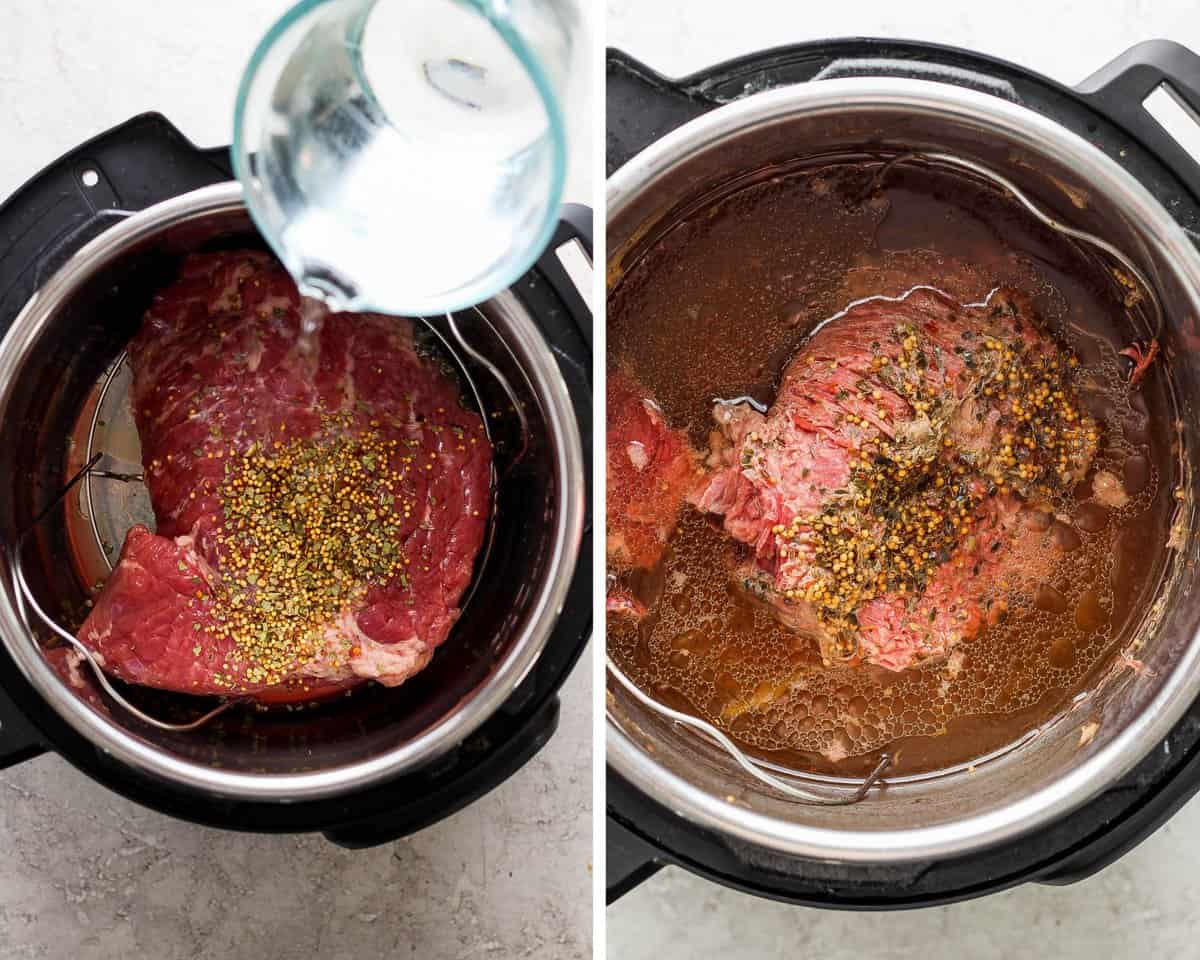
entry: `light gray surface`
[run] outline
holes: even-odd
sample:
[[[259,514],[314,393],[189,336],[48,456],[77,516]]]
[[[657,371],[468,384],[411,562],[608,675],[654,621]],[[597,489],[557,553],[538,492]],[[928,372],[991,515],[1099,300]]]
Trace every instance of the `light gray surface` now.
[[[533,957],[569,960],[591,956],[591,824],[590,669],[580,666],[564,688],[561,727],[549,746],[517,776],[474,806],[408,840],[367,851],[343,852],[318,837],[257,837],[200,828],[144,810],[96,785],[55,757],[44,757],[0,774],[0,959],[34,957],[103,960],[128,955],[167,960],[316,957],[333,960],[385,957]],[[237,75],[262,31],[288,5],[280,0],[118,0],[4,0],[0,54],[0,200],[68,148],[144,110],[159,110],[200,146],[229,142]],[[566,198],[590,203],[589,127],[577,123]]]
[[[667,869],[608,909],[608,956],[614,960],[756,960],[760,958],[823,960],[1124,960],[1128,958],[1192,958],[1200,955],[1200,870],[1200,803],[1193,802],[1143,845],[1094,878],[1069,887],[1025,886],[962,904],[907,912],[857,913],[808,909],[768,902],[722,888],[677,869]]]
[[[544,751],[507,783],[469,808],[411,838],[370,850],[343,851],[318,836],[278,837],[238,834],[191,825],[148,811],[100,787],[56,757],[43,757],[0,774],[0,960],[35,958],[85,960],[144,957],[148,960],[271,960],[300,957],[340,960],[383,958],[529,957],[574,960],[591,957],[591,768],[588,669],[579,668],[565,685],[563,725]]]
[[[1195,800],[1140,848],[1091,880],[1069,888],[1023,887],[967,904],[907,913],[840,913],[782,906],[727,890],[673,868],[665,870],[608,910],[607,953],[614,960],[699,960],[801,957],[825,960],[1028,958],[1131,958],[1200,956],[1200,800]],[[1200,8],[1191,0],[1008,0],[1002,3],[963,3],[946,0],[862,0],[841,4],[743,0],[735,5],[709,3],[649,5],[631,0],[608,0],[607,41],[668,75],[679,76],[722,60],[772,46],[821,38],[858,35],[915,38],[965,46],[1024,64],[1067,83],[1076,83],[1136,41],[1164,35],[1200,50]]]

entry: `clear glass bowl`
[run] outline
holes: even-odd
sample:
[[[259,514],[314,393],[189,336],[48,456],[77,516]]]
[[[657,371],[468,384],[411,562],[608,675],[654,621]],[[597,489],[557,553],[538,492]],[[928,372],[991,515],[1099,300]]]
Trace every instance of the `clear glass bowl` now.
[[[232,159],[254,222],[307,295],[320,297],[337,309],[429,316],[483,302],[519,277],[546,247],[555,226],[566,168],[565,101],[578,16],[569,0],[306,0],[287,12],[260,41],[242,79],[237,99]]]

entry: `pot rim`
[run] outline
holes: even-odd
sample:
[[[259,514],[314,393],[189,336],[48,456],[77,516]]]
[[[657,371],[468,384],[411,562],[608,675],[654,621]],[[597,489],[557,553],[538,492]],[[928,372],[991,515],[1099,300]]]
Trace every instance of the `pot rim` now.
[[[323,799],[363,789],[434,759],[464,740],[489,718],[533,668],[553,630],[577,562],[582,539],[585,490],[581,441],[566,383],[540,330],[513,294],[506,290],[496,297],[530,354],[530,379],[541,385],[547,423],[558,439],[554,458],[556,522],[548,577],[531,609],[530,621],[509,652],[481,686],[458,702],[447,714],[412,740],[370,759],[322,770],[287,774],[252,774],[204,766],[177,758],[124,731],[66,689],[22,627],[7,590],[0,592],[0,638],[26,679],[60,716],[103,751],[138,769],[185,787],[225,797],[257,801],[294,802]],[[7,403],[10,385],[44,322],[97,268],[110,262],[137,243],[194,218],[246,210],[241,183],[230,180],[185,193],[132,214],[83,246],[35,292],[0,343],[0,408]]]
[[[865,864],[940,860],[1011,840],[1076,809],[1124,775],[1171,730],[1200,692],[1200,645],[1193,640],[1141,714],[1069,774],[1004,807],[931,826],[873,831],[828,829],[769,816],[707,793],[664,767],[634,742],[607,709],[606,757],[613,770],[676,815],[739,840],[795,856]],[[759,93],[717,108],[673,130],[634,156],[607,180],[607,223],[611,223],[657,179],[725,140],[787,118],[833,116],[849,111],[886,110],[981,122],[1038,152],[1068,162],[1084,183],[1102,186],[1106,197],[1119,199],[1122,212],[1145,228],[1146,237],[1185,279],[1195,301],[1200,290],[1200,258],[1183,230],[1140,182],[1097,148],[1062,125],[1030,109],[992,95],[937,81],[902,78],[858,77],[815,81]]]

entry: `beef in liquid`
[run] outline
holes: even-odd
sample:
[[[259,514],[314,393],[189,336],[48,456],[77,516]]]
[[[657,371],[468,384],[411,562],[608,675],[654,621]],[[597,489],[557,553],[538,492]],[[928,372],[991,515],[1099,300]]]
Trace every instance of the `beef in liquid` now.
[[[864,200],[862,194],[879,163],[851,157],[744,187],[681,222],[634,261],[609,298],[609,358],[651,389],[668,423],[686,430],[694,447],[707,448],[713,398],[749,395],[764,405],[773,402],[782,371],[802,347],[815,324],[864,296],[901,294],[915,284],[932,284],[958,301],[980,301],[997,285],[1027,294],[1045,326],[1081,358],[1083,372],[1076,381],[1081,401],[1100,426],[1094,469],[1121,477],[1127,503],[1100,502],[1088,479],[1057,501],[1046,520],[1052,553],[1040,583],[1009,599],[1005,616],[943,657],[899,673],[868,665],[826,665],[813,641],[784,627],[730,578],[730,539],[714,519],[685,507],[661,565],[653,571],[617,572],[617,579],[648,611],[644,618],[609,617],[611,653],[634,680],[673,705],[716,722],[753,751],[791,765],[853,775],[868,769],[884,748],[893,753],[896,773],[924,772],[968,761],[1010,743],[1049,718],[1108,665],[1126,628],[1144,608],[1161,572],[1170,494],[1159,481],[1167,451],[1154,446],[1147,423],[1166,401],[1153,370],[1137,390],[1129,390],[1118,351],[1132,335],[1117,287],[1069,244],[989,187],[936,168],[905,164],[894,167],[879,191]]]

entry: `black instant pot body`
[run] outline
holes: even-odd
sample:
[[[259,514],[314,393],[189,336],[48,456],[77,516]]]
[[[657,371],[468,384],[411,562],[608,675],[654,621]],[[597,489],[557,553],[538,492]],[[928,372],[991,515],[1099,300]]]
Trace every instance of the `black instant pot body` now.
[[[71,727],[37,693],[0,647],[0,767],[7,767],[48,751],[57,752],[91,777],[135,801],[174,816],[217,827],[266,832],[323,831],[331,841],[348,848],[369,846],[412,833],[461,809],[510,777],[545,745],[556,728],[560,711],[557,693],[589,639],[592,613],[591,512],[589,497],[579,558],[556,626],[530,673],[498,710],[471,735],[437,759],[397,778],[334,798],[288,803],[232,800],[161,781],[107,755]],[[41,285],[75,252],[128,214],[193,190],[232,179],[227,148],[198,150],[161,115],[146,113],[80,146],[34,177],[0,207],[0,338]],[[591,210],[568,205],[552,243],[538,263],[511,288],[540,326],[568,388],[585,456],[585,476],[590,477],[591,427],[591,315],[555,252],[564,244],[576,240],[591,252]],[[50,499],[55,491],[43,490],[36,495]]]
[[[975,897],[1028,881],[1060,885],[1081,880],[1117,859],[1159,827],[1200,788],[1200,703],[1195,703],[1165,739],[1119,782],[1069,815],[1011,842],[957,859],[916,861],[892,865],[858,865],[786,856],[697,825],[659,804],[610,769],[607,776],[607,884],[610,903],[666,865],[677,865],[715,881],[762,896],[812,906],[854,909],[892,909],[932,905]],[[1137,45],[1073,89],[1009,63],[955,48],[907,41],[849,39],[778,48],[725,63],[677,81],[665,78],[620,52],[610,51],[607,62],[607,168],[609,175],[650,144],[698,116],[748,94],[821,79],[855,76],[910,77],[969,87],[1032,108],[1095,145],[1140,181],[1192,238],[1200,236],[1200,165],[1146,111],[1142,102],[1163,83],[1200,115],[1200,57],[1167,40]]]

